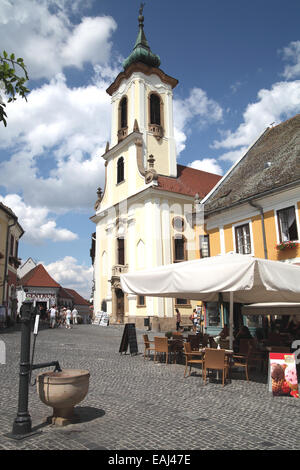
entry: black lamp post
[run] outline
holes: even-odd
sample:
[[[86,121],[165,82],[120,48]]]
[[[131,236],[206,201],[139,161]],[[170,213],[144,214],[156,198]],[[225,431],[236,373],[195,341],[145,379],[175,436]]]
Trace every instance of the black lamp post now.
[[[20,361],[19,384],[18,412],[13,424],[13,428],[11,437],[18,439],[32,434],[32,424],[31,417],[28,411],[29,378],[30,372],[30,352],[31,330],[32,319],[34,312],[33,304],[29,301],[25,301],[22,305],[20,313],[21,313],[21,344]]]
[[[36,313],[36,309],[31,301],[24,301],[20,309],[21,317],[21,344],[20,361],[19,384],[18,411],[13,424],[12,434],[7,434],[7,437],[19,440],[40,432],[32,430],[32,421],[28,409],[29,386],[31,375],[31,371],[37,369],[51,366],[55,366],[55,370],[61,371],[58,361],[54,361],[40,364],[32,364],[30,360],[31,327],[33,318]]]

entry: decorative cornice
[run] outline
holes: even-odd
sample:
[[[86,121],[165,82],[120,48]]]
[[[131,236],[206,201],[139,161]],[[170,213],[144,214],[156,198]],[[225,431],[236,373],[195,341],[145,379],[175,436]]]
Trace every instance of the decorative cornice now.
[[[172,89],[176,87],[178,83],[178,80],[166,74],[160,69],[156,67],[152,67],[145,64],[141,62],[137,62],[130,65],[126,70],[119,73],[115,80],[106,91],[111,97],[118,89],[122,81],[122,80],[126,80],[135,72],[139,72],[143,73],[148,76],[154,74],[158,76],[161,80],[163,82],[170,85]]]
[[[122,149],[122,147],[127,145],[133,141],[138,140],[142,140],[143,136],[143,134],[137,131],[134,131],[129,134],[121,141],[117,143],[117,144],[102,155],[102,158],[107,161],[110,156],[116,151],[118,151]]]

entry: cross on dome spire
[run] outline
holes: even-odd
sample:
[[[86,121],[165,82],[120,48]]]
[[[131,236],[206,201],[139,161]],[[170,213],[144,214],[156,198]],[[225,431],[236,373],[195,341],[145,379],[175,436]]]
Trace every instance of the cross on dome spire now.
[[[159,67],[160,63],[160,59],[158,55],[152,53],[146,38],[144,31],[144,21],[143,10],[146,3],[141,3],[139,10],[139,14],[138,18],[139,24],[139,30],[137,38],[132,52],[123,63],[123,66],[125,70],[133,63],[139,62],[143,62],[147,65],[154,67]]]

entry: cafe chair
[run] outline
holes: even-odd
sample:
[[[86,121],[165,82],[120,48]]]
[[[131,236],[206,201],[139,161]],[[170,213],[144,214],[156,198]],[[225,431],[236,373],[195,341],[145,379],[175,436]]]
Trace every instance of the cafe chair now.
[[[248,365],[249,353],[247,354],[240,355],[238,354],[233,354],[231,358],[230,365],[230,377],[232,369],[237,368],[241,368],[245,370],[246,380],[249,381],[248,369]]]
[[[201,339],[199,335],[188,335],[187,341],[191,344],[191,349],[199,351],[200,343],[200,339]]]
[[[183,336],[181,332],[172,332],[172,337],[174,340],[178,340],[182,341],[184,340]]]
[[[222,340],[221,338],[220,343],[220,347],[221,349],[225,349],[229,350],[230,345],[229,340]]]
[[[216,349],[218,345],[217,344],[212,336],[210,336],[209,339],[210,348]]]
[[[147,334],[143,334],[144,346],[144,360],[145,358],[147,353],[149,360],[150,358],[150,353],[151,351],[155,351],[155,348],[153,347],[151,347],[151,343],[153,343],[153,341],[150,341]]]
[[[207,347],[209,343],[209,335],[205,334],[204,334],[202,338],[202,345],[203,347]]]
[[[186,373],[188,366],[189,368],[189,377],[191,374],[191,369],[193,365],[199,364],[201,365],[202,373],[202,378],[203,376],[203,370],[204,364],[203,353],[198,350],[199,351],[193,351],[190,342],[186,342],[185,344],[184,342],[184,352],[186,360],[186,365],[184,373],[184,377],[186,377]]]
[[[252,339],[245,339],[243,338],[239,340],[239,343],[238,354],[241,355],[247,356],[249,352],[249,348],[251,340]]]
[[[183,343],[184,345],[183,339],[180,338],[175,336],[173,339],[169,340],[169,349],[171,353],[174,357],[174,361],[176,364],[177,356],[178,354],[179,356],[179,358],[182,354],[183,348]]]
[[[206,380],[210,370],[222,370],[222,386],[224,386],[225,380],[228,374],[228,362],[225,354],[225,350],[223,349],[205,348],[204,363],[204,382],[206,385]]]
[[[257,367],[255,366],[259,365],[261,370],[262,372],[266,367],[267,357],[265,351],[259,350],[256,343],[254,339],[249,341],[248,358],[248,368],[251,368],[252,366]]]
[[[165,355],[166,359],[166,365],[168,362],[169,354],[171,353],[171,349],[169,344],[168,342],[168,338],[164,337],[154,337],[154,347],[155,351],[154,355],[154,359],[156,362],[157,355],[158,353],[160,357],[163,353]]]

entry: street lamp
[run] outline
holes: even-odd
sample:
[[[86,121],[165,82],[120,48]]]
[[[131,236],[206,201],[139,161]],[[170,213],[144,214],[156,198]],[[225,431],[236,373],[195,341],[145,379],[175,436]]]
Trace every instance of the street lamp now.
[[[6,436],[17,440],[26,438],[38,433],[38,432],[32,430],[32,421],[28,409],[28,400],[31,371],[35,369],[47,367],[54,365],[56,370],[61,371],[58,361],[33,365],[33,354],[32,357],[32,361],[30,361],[30,352],[31,330],[32,320],[36,313],[36,309],[31,301],[26,300],[22,305],[20,310],[21,316],[21,344],[20,361],[19,384],[18,411],[15,419],[13,425],[12,433]]]

